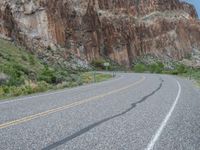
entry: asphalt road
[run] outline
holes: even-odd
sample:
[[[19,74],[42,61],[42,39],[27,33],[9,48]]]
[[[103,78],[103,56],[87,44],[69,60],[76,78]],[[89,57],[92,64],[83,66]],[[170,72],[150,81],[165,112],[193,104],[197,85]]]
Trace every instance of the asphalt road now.
[[[20,98],[13,100],[0,102],[0,150],[49,150],[53,149],[64,150],[154,150],[200,150],[200,93],[198,89],[188,81],[175,77],[164,75],[134,74],[119,74],[116,78],[100,83],[88,85],[71,89],[67,89],[51,93],[47,93]]]

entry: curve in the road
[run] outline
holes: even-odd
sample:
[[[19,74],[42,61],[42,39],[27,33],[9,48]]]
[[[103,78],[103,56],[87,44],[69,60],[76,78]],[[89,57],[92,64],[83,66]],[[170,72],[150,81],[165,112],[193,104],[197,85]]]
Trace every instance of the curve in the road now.
[[[181,91],[182,89],[180,84],[178,80],[177,82],[176,80],[178,88],[178,92],[175,100],[171,108],[165,118],[161,124],[159,128],[156,132],[152,139],[145,150],[151,150],[153,149],[155,144],[158,140],[163,130],[167,124],[167,123],[171,116],[176,106],[181,95]]]
[[[138,104],[142,103],[148,99],[148,98],[152,96],[161,89],[163,84],[164,80],[163,81],[160,77],[160,83],[158,87],[159,88],[157,88],[147,95],[145,96],[140,100],[134,103],[132,103],[130,108],[128,108],[124,111],[120,113],[113,116],[109,117],[97,122],[90,125],[84,128],[70,136],[66,137],[66,138],[51,145],[50,145],[47,147],[41,150],[50,150],[55,148],[66,143],[75,138],[89,131],[97,126],[98,126],[110,120],[121,116],[126,114],[136,107]]]

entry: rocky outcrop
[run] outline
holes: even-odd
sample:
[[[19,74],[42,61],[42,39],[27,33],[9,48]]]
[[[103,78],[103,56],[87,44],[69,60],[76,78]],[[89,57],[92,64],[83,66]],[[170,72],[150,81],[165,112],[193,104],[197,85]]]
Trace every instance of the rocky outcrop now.
[[[195,9],[189,4],[175,0],[50,0],[2,0],[0,3],[0,33],[1,37],[8,38],[22,43],[38,54],[42,53],[46,49],[57,50],[62,48],[66,51],[77,55],[77,56],[91,61],[100,57],[107,57],[121,64],[129,66],[135,57],[146,54],[153,54],[159,57],[168,57],[179,60],[191,53],[195,49],[200,49],[200,24]]]

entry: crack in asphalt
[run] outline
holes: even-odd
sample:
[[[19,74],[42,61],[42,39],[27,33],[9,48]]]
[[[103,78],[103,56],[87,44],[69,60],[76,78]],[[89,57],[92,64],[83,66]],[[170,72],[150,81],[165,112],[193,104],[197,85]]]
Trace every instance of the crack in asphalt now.
[[[155,94],[162,88],[164,80],[161,77],[160,79],[160,83],[157,89],[156,89],[152,92],[149,94],[145,96],[140,100],[136,102],[131,104],[131,107],[120,113],[113,116],[109,117],[97,122],[90,125],[80,130],[72,135],[65,138],[50,145],[42,149],[43,150],[50,150],[62,145],[83,134],[89,131],[97,126],[98,126],[108,121],[121,116],[129,112],[133,109],[139,104],[142,103],[147,100],[147,99]]]

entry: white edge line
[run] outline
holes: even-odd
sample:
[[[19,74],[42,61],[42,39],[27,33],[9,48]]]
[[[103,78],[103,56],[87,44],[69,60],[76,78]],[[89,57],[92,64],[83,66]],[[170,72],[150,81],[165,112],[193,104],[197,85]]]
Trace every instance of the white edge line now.
[[[161,124],[159,128],[156,132],[154,136],[152,138],[150,142],[145,150],[153,150],[155,144],[159,138],[163,130],[167,124],[167,123],[171,116],[177,104],[181,94],[181,86],[179,82],[179,81],[176,80],[178,87],[179,88],[177,96],[170,110],[165,118]]]
[[[4,101],[0,102],[0,105],[4,104],[8,104],[9,103],[21,101],[34,98],[47,96],[57,94],[63,93],[67,91],[69,91],[78,90],[88,86],[97,85],[101,85],[101,84],[109,82],[118,80],[123,78],[122,74],[120,77],[113,79],[102,82],[101,82],[94,84],[89,84],[84,86],[83,84],[83,86],[75,87],[70,89],[70,88],[59,91],[47,93],[42,94],[42,93],[38,95],[30,96],[26,96],[22,98],[18,98],[14,100],[11,99],[10,101],[9,99]]]

